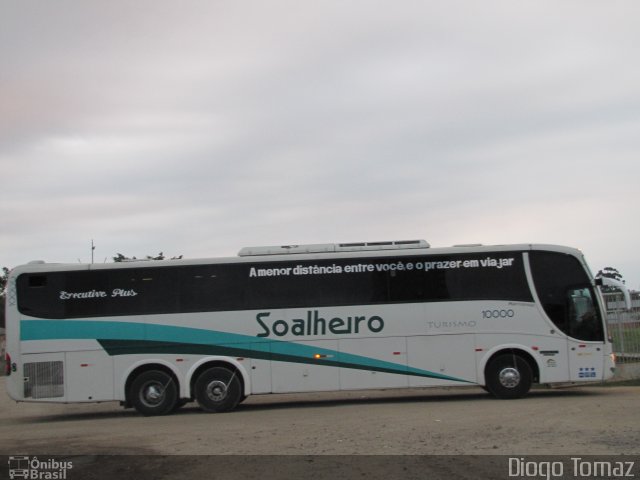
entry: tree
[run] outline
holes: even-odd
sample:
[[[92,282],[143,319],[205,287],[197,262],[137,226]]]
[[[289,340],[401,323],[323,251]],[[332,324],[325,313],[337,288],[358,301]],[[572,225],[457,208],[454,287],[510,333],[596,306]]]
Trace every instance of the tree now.
[[[0,329],[5,327],[5,292],[9,273],[9,269],[3,266],[2,270],[2,274],[0,274]]]
[[[114,262],[118,263],[127,261],[136,260],[136,257],[131,258],[127,257],[120,253],[117,253],[115,257],[112,257]]]
[[[616,269],[612,267],[605,267],[605,268],[601,270],[596,274],[596,278],[606,277],[609,278],[624,282],[622,274]]]
[[[7,267],[3,267],[2,270],[2,274],[0,274],[0,296],[4,297],[6,285],[8,280],[9,270]]]
[[[118,263],[119,262],[133,261],[138,260],[135,256],[130,258],[118,252],[115,257],[112,257],[114,262]],[[158,255],[154,256],[147,255],[144,260],[165,260],[166,258],[162,251]],[[176,257],[172,257],[171,260],[182,259],[184,255],[181,255]]]
[[[606,267],[601,270],[596,274],[596,278],[609,278],[625,283],[622,275],[616,268],[610,267]],[[609,292],[616,291],[617,288],[606,285],[601,288],[605,292]]]

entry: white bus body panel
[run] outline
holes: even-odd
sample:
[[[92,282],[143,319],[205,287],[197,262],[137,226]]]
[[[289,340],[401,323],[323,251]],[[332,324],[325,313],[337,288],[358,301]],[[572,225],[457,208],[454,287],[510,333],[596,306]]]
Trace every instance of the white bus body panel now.
[[[331,366],[314,365],[301,363],[274,361],[271,367],[273,393],[305,392],[314,391],[325,391],[340,390],[340,376],[338,368]],[[338,351],[338,340],[313,340],[296,342],[300,345],[311,347],[316,347],[321,351],[327,350]]]
[[[477,382],[478,378],[476,371],[476,361],[474,352],[475,344],[475,334],[448,334],[410,337],[407,340],[409,361],[410,365],[428,365],[430,370],[436,373],[466,380],[473,383]],[[411,376],[409,380],[409,386],[413,387],[434,386],[449,386],[460,385],[460,382],[435,378],[415,377]]]
[[[94,351],[73,351],[67,352],[65,357],[66,377],[74,380],[66,382],[65,389],[67,393],[66,400],[70,402],[85,402],[114,400],[114,360],[104,350]]]
[[[380,338],[340,339],[340,351],[352,353],[383,361],[401,364],[407,367],[407,337],[388,337]],[[408,376],[369,370],[362,370],[346,368],[340,368],[340,385],[343,390],[355,389],[400,388],[409,386]]]

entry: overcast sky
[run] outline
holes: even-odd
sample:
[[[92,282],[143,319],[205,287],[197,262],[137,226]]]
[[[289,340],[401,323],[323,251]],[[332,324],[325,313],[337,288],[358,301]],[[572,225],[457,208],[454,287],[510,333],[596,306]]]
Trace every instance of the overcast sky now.
[[[188,257],[233,256],[242,246],[425,238],[435,247],[463,243],[558,243],[582,248],[594,272],[608,265],[618,268],[631,288],[640,288],[639,236],[640,167],[640,2],[634,1],[312,1],[80,1],[0,0],[0,266],[12,267],[35,259],[57,262],[90,261],[92,238],[98,263],[119,253],[139,257],[160,252]]]

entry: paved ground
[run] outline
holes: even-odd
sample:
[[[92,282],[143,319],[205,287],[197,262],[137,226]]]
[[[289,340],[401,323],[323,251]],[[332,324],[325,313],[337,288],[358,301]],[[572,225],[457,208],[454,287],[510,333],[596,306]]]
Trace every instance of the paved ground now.
[[[513,401],[495,400],[479,388],[400,390],[261,396],[251,397],[234,412],[225,414],[205,414],[189,404],[174,415],[163,417],[143,417],[114,403],[80,405],[16,404],[6,397],[3,382],[0,391],[0,455],[97,455],[130,454],[177,455],[446,455],[455,454],[478,455],[640,455],[640,387],[626,386],[588,387],[532,391],[528,397]],[[154,457],[144,462],[163,474],[155,478],[167,478],[167,465],[178,465],[186,459]],[[187,461],[180,469],[210,471],[207,463]],[[127,463],[120,458],[108,471],[114,474],[127,472]],[[301,470],[309,466],[304,456],[293,461]],[[245,457],[225,457],[227,465]],[[254,468],[259,472],[264,466],[262,460]],[[239,460],[246,467],[250,460]]]

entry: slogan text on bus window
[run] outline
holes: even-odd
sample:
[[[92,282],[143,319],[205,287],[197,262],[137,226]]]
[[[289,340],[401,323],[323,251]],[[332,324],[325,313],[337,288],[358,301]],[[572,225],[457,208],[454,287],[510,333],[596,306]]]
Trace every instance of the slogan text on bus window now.
[[[299,276],[306,275],[314,275],[395,271],[425,271],[482,268],[492,268],[501,269],[513,266],[514,258],[496,258],[488,257],[484,259],[450,260],[405,262],[379,263],[362,263],[342,265],[335,264],[329,265],[298,265],[294,267],[268,268],[260,268],[250,267],[249,277]]]

